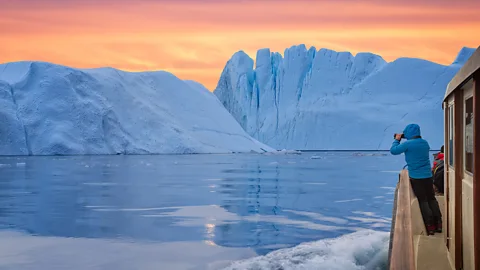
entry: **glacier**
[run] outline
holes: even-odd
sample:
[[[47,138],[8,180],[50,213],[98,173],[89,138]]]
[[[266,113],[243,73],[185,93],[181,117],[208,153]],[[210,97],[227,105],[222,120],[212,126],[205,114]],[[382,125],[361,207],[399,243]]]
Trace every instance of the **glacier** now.
[[[159,154],[261,152],[274,150],[249,136],[228,112],[215,96],[202,85],[193,81],[184,81],[167,72],[161,71],[132,73],[110,68],[86,69],[78,69],[42,62],[24,62],[0,64],[0,155],[74,155],[97,154]]]
[[[214,93],[233,116],[250,135],[269,146],[279,149],[314,150],[389,150],[395,132],[401,132],[408,123],[416,123],[421,126],[422,136],[429,141],[432,149],[439,149],[443,142],[443,115],[441,103],[448,83],[475,50],[464,47],[451,65],[443,65],[420,59],[410,58],[400,58],[392,62],[387,62],[380,56],[370,53],[359,53],[354,56],[348,52],[338,52],[327,49],[306,48],[304,44],[287,48],[284,52],[284,56],[268,49],[260,49],[257,53],[255,61],[243,51],[236,52],[225,66]]]

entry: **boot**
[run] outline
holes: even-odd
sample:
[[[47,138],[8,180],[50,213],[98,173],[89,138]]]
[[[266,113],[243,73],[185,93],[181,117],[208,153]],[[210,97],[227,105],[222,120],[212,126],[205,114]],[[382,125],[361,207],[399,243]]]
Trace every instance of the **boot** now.
[[[437,223],[436,227],[435,232],[442,233],[442,222],[441,221]]]
[[[435,234],[436,226],[434,225],[427,225],[426,227],[427,231],[427,235],[433,235]]]

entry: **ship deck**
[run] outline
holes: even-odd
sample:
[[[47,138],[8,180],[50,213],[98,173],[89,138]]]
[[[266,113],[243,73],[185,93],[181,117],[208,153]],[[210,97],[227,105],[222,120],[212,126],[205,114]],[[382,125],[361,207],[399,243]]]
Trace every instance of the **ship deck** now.
[[[395,199],[393,212],[391,238],[390,240],[389,269],[407,269],[428,270],[432,269],[441,270],[450,270],[454,269],[449,259],[448,252],[445,242],[445,226],[447,222],[445,219],[445,198],[442,194],[436,196],[443,218],[444,232],[429,236],[427,235],[417,198],[415,196],[411,187],[407,171],[403,170],[400,175],[395,194]]]
[[[427,236],[424,230],[419,234],[414,234],[413,238],[415,262],[416,269],[421,270],[427,269],[446,270],[451,270],[453,269],[448,259],[448,253],[445,241],[444,231],[441,233],[435,233],[435,235]],[[420,212],[416,198],[414,198],[412,204],[412,213],[413,219],[422,218],[417,215],[421,213]],[[445,216],[443,212],[445,203],[444,196],[436,196],[438,202],[444,218]],[[415,207],[419,209],[413,209]],[[418,214],[414,213],[418,211]]]

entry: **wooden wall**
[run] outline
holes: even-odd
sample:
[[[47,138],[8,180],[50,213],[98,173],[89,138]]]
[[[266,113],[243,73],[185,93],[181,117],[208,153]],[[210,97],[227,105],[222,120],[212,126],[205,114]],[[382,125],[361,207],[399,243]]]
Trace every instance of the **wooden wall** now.
[[[473,88],[474,108],[474,157],[473,192],[473,212],[475,213],[473,218],[474,228],[474,264],[476,270],[480,270],[480,202],[480,134],[480,70],[477,70],[474,76]]]

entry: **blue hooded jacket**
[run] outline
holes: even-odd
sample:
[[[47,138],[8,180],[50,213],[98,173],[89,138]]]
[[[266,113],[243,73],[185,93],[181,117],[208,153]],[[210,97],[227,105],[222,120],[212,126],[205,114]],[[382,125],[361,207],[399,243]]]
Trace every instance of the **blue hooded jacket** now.
[[[432,177],[429,154],[430,148],[428,142],[420,137],[420,127],[416,124],[410,124],[406,126],[403,132],[404,135],[407,140],[406,142],[400,144],[400,141],[396,140],[395,139],[390,150],[391,154],[396,155],[400,154],[405,153],[405,159],[408,166],[409,177],[416,179],[423,179]]]

